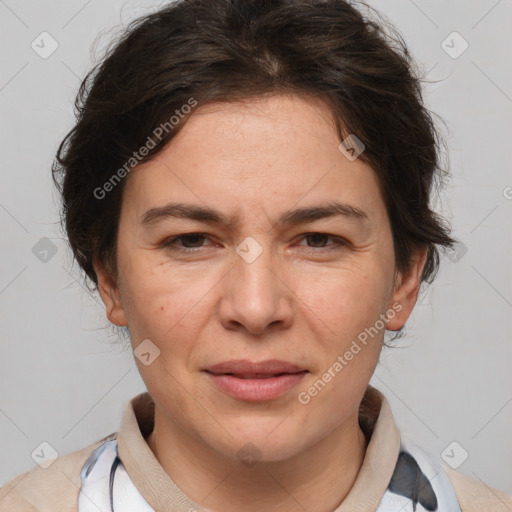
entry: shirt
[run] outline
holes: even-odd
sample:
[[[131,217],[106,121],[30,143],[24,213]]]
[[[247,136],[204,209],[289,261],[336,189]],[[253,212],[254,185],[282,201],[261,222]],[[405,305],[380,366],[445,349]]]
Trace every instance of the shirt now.
[[[17,477],[0,489],[0,512],[197,512],[208,510],[189,498],[167,475],[144,440],[153,430],[154,402],[146,391],[131,399],[126,406],[120,430],[81,450],[57,458],[44,468],[39,466]],[[512,497],[469,477],[438,462],[400,433],[392,415],[389,404],[380,391],[368,385],[359,409],[359,422],[368,442],[363,462],[353,486],[343,501],[333,512],[421,512],[425,511],[448,512],[504,512],[512,510]]]

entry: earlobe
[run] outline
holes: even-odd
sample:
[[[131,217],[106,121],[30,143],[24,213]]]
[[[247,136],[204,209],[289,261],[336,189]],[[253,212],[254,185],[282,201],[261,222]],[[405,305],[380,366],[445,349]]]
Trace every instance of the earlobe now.
[[[396,313],[393,317],[389,319],[386,325],[387,330],[396,331],[404,326],[412,311],[417,301],[419,290],[421,283],[421,277],[426,261],[428,248],[426,247],[416,250],[412,257],[409,269],[404,273],[397,276],[393,295],[389,305]]]
[[[106,315],[109,321],[114,324],[121,327],[127,325],[127,320],[121,298],[119,288],[111,275],[107,272],[103,266],[95,261],[93,265],[95,270],[98,282],[98,289],[101,297],[106,309]]]

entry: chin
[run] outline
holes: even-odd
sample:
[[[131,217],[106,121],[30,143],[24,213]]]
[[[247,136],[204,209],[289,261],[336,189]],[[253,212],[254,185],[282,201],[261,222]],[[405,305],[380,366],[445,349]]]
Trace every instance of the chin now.
[[[234,456],[245,464],[246,460],[264,462],[274,462],[287,460],[304,450],[309,445],[303,431],[296,429],[291,430],[284,425],[283,418],[265,417],[259,421],[253,417],[231,423],[222,424],[232,436],[225,436],[222,441],[210,439],[206,441],[217,451],[228,457]]]

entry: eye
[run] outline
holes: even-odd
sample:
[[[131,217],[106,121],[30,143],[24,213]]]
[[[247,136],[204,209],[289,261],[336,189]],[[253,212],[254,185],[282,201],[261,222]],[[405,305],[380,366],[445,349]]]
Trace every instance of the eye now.
[[[309,245],[305,247],[312,249],[325,250],[333,250],[338,249],[342,246],[346,245],[346,241],[344,239],[325,233],[316,232],[312,233],[307,233],[303,235],[303,240],[308,241],[314,245],[311,246]],[[335,242],[327,245],[324,244],[331,238]]]
[[[187,233],[172,237],[163,242],[161,247],[174,252],[189,253],[196,253],[213,245],[211,244],[208,246],[203,243],[208,240],[207,235],[200,233]],[[348,244],[344,239],[326,233],[316,232],[311,233],[306,233],[302,235],[302,241],[307,241],[307,246],[300,243],[298,245],[314,253],[329,251],[338,249]],[[329,244],[328,240],[333,240],[334,242]]]
[[[206,235],[199,233],[188,233],[173,237],[163,242],[162,247],[166,248],[172,251],[181,252],[197,252],[197,249],[200,249],[205,246],[201,244],[206,240]]]

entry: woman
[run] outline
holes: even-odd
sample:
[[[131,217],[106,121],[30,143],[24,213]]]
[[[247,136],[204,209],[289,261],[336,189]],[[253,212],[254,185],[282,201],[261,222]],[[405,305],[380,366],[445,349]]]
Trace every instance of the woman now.
[[[1,511],[290,511],[496,511],[512,509],[512,498],[437,462],[398,431],[385,397],[369,384],[388,330],[400,333],[416,302],[421,284],[432,282],[439,264],[439,249],[454,244],[447,228],[429,206],[433,182],[438,177],[438,139],[405,46],[388,26],[377,24],[344,0],[316,1],[182,0],[133,23],[120,41],[84,81],[78,97],[78,123],[61,144],[53,171],[63,198],[63,219],[75,258],[100,293],[109,322],[128,329],[137,365],[148,391],[128,402],[120,431],[85,448],[21,475],[0,491]]]

